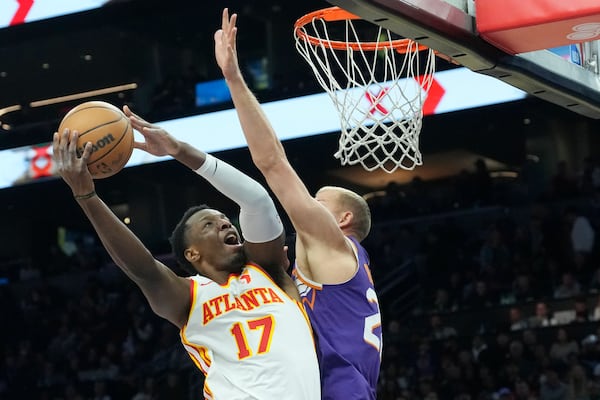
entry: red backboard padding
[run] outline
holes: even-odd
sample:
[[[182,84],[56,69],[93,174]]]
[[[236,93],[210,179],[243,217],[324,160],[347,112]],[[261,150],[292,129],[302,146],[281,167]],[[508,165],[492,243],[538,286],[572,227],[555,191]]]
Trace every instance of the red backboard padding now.
[[[475,10],[477,30],[483,39],[506,52],[512,54],[520,53],[556,47],[593,40],[600,40],[600,0],[475,0]]]

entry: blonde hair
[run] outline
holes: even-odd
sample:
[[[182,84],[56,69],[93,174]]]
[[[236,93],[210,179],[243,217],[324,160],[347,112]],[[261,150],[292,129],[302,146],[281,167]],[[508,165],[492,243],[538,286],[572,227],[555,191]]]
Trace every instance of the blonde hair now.
[[[331,190],[337,192],[337,205],[341,210],[352,212],[353,216],[351,228],[350,228],[358,241],[362,241],[369,234],[371,227],[371,213],[368,204],[364,198],[352,191],[341,187],[333,186],[324,186],[318,191]]]

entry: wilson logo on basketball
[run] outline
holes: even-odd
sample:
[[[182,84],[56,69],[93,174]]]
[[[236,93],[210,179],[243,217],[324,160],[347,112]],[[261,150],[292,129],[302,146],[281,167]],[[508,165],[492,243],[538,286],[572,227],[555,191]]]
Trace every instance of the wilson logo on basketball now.
[[[101,149],[106,146],[115,141],[115,140],[112,134],[107,134],[107,135],[101,138],[94,143],[93,142],[92,149],[92,153],[96,152],[97,150]],[[82,147],[77,148],[77,152],[78,156],[82,156],[84,149],[83,145]]]

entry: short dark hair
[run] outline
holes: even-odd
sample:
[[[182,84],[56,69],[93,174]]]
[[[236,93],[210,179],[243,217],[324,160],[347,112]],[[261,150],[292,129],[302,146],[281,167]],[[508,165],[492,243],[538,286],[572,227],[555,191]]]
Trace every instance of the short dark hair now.
[[[211,208],[207,205],[203,204],[196,206],[190,207],[183,215],[175,227],[169,239],[172,251],[178,264],[188,273],[194,275],[198,273],[190,262],[186,258],[184,253],[188,245],[186,236],[187,230],[186,224],[190,217],[199,211]]]

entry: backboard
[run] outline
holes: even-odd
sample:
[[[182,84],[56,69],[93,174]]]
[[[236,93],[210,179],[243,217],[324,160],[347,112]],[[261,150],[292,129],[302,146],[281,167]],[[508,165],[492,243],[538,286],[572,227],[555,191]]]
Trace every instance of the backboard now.
[[[326,0],[331,4],[337,6],[400,35],[414,40],[451,57],[460,64],[476,72],[494,77],[535,96],[591,118],[600,119],[600,81],[598,73],[598,57],[600,46],[598,41],[590,41],[581,46],[581,56],[587,60],[583,65],[578,65],[562,57],[549,49],[544,49],[515,54],[505,51],[485,40],[477,29],[477,18],[474,0]],[[493,0],[478,0],[500,3]],[[529,40],[524,35],[523,40]]]

